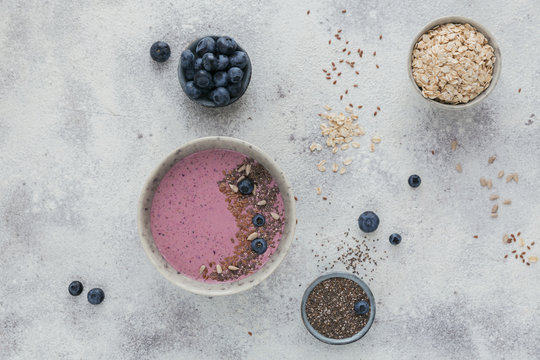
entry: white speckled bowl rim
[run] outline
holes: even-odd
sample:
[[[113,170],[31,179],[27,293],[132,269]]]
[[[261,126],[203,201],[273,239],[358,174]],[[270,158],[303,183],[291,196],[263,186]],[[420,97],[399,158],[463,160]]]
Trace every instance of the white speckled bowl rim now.
[[[500,76],[502,65],[500,49],[493,35],[483,26],[474,20],[459,16],[451,16],[447,17],[444,17],[431,22],[425,26],[413,40],[409,50],[407,64],[409,77],[415,90],[421,97],[423,99],[433,105],[442,109],[447,109],[456,110],[469,108],[474,106],[488,97],[495,87]],[[469,23],[486,37],[489,44],[493,47],[496,60],[494,64],[491,83],[487,88],[474,99],[468,103],[455,105],[442,103],[435,100],[430,99],[423,96],[420,88],[416,83],[413,77],[412,70],[412,55],[414,47],[420,37],[428,31],[437,26],[449,23],[455,23],[462,24]]]
[[[370,329],[374,321],[376,310],[376,304],[374,296],[368,285],[355,275],[349,273],[339,272],[334,272],[319,277],[311,283],[304,293],[301,304],[301,313],[304,324],[308,331],[316,338],[321,341],[331,345],[345,345],[356,341],[363,337]],[[329,338],[321,334],[316,330],[312,326],[307,318],[306,307],[307,300],[313,289],[320,283],[331,278],[345,278],[356,282],[364,291],[368,297],[370,304],[370,316],[366,324],[362,330],[350,338],[338,339]]]
[[[151,262],[164,277],[174,284],[192,293],[209,296],[230,295],[244,291],[258,284],[268,277],[279,265],[286,255],[293,240],[296,222],[295,203],[293,192],[290,184],[281,170],[275,162],[258,148],[244,141],[234,138],[217,136],[200,138],[186,143],[165,158],[151,174],[144,187],[139,201],[138,214],[138,228],[143,248]],[[195,280],[178,272],[163,258],[154,241],[151,230],[150,219],[150,212],[154,194],[161,180],[165,175],[177,162],[191,154],[208,149],[227,149],[242,153],[262,164],[269,172],[277,184],[283,198],[286,219],[282,238],[275,252],[263,266],[256,272],[240,280],[226,283],[206,283]]]

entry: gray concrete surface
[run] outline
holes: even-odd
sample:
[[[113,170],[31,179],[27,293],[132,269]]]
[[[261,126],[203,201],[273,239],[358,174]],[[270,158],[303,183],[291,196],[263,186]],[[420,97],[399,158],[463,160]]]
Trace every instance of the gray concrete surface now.
[[[511,248],[502,244],[503,233],[520,231],[527,242],[540,241],[540,172],[539,69],[540,7],[537,1],[319,1],[310,3],[270,1],[238,3],[206,1],[86,1],[0,1],[0,74],[0,359],[525,359],[540,358],[539,263],[529,267],[515,261],[502,261]],[[136,205],[143,181],[158,161],[186,140],[217,134],[237,137],[252,142],[271,154],[285,170],[299,198],[297,237],[283,265],[261,285],[238,296],[211,299],[192,295],[172,286],[151,266],[142,249],[136,231]],[[413,92],[404,67],[411,38],[429,21],[447,15],[466,15],[485,25],[497,37],[503,56],[503,74],[491,97],[471,111],[455,113],[432,110]],[[377,299],[377,319],[371,331],[359,342],[340,348],[321,344],[304,329],[300,316],[300,299],[305,287],[339,255],[335,245],[361,236],[354,221],[365,208],[379,212],[382,227],[367,240],[388,257],[358,274],[368,281]],[[321,69],[341,54],[326,42],[339,27],[352,44],[377,53],[358,62],[363,75],[350,99],[363,106],[359,120],[369,135],[380,135],[384,139],[373,154],[368,151],[369,138],[361,139],[362,149],[349,152],[355,161],[344,176],[316,172],[315,164],[330,153],[311,154],[307,148],[314,139],[320,141],[317,115],[324,104],[338,106],[338,88],[325,81]],[[254,69],[251,85],[243,99],[225,110],[201,109],[184,96],[175,77],[180,50],[202,34],[228,34],[236,38],[250,53]],[[499,169],[520,173],[519,185],[494,179],[494,191],[514,202],[490,219],[489,191],[479,186],[480,176],[494,178]],[[106,301],[98,307],[67,294],[68,283],[79,278],[88,289],[100,285],[106,292]],[[161,65],[152,63],[147,51],[155,40],[167,40],[174,51],[171,60]],[[405,181],[412,172],[422,175],[423,185],[413,192]],[[398,248],[387,243],[390,232],[400,232],[405,240]],[[315,195],[315,186],[322,186],[328,202]],[[450,152],[450,143],[455,137],[460,145],[455,153]],[[462,175],[453,168],[458,161],[464,166]],[[496,153],[496,162],[488,167],[487,158]],[[376,117],[371,116],[377,105],[383,109]],[[347,74],[342,82],[357,82]]]

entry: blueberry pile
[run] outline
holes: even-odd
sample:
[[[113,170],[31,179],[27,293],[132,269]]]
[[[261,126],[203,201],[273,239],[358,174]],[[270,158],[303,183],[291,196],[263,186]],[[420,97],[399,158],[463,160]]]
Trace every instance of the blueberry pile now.
[[[188,49],[181,53],[180,66],[186,79],[185,90],[186,94],[192,99],[206,98],[210,100],[217,106],[224,106],[229,104],[232,98],[237,97],[243,93],[244,89],[244,81],[245,73],[249,64],[248,56],[245,52],[238,50],[238,45],[232,38],[224,36],[216,39],[212,37],[206,37],[202,39],[197,43],[195,53]]]

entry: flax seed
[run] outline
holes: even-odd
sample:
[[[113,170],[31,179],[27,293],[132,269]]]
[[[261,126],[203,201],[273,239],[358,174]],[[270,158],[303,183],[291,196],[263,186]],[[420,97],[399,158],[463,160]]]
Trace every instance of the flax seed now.
[[[199,273],[202,274],[206,268],[206,266],[205,265],[201,265],[200,270],[199,268]]]
[[[373,56],[376,56],[376,51],[374,51],[373,54]]]

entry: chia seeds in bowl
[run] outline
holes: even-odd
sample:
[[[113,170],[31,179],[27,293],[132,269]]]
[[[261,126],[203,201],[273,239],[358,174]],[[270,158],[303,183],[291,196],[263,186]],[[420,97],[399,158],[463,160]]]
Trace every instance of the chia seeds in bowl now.
[[[337,345],[351,343],[360,339],[368,332],[374,320],[375,314],[375,300],[368,286],[361,280],[352,274],[342,273],[333,273],[319,277],[307,289],[303,296],[301,310],[304,323],[309,332],[319,340],[329,344]],[[368,310],[364,313],[358,313],[354,307],[360,303],[367,305]]]
[[[441,108],[452,109],[466,108],[478,103],[488,96],[495,86],[501,71],[501,58],[499,49],[492,35],[479,24],[472,20],[460,17],[446,17],[437,20],[425,26],[412,43],[409,58],[409,76],[416,90],[424,99]]]

